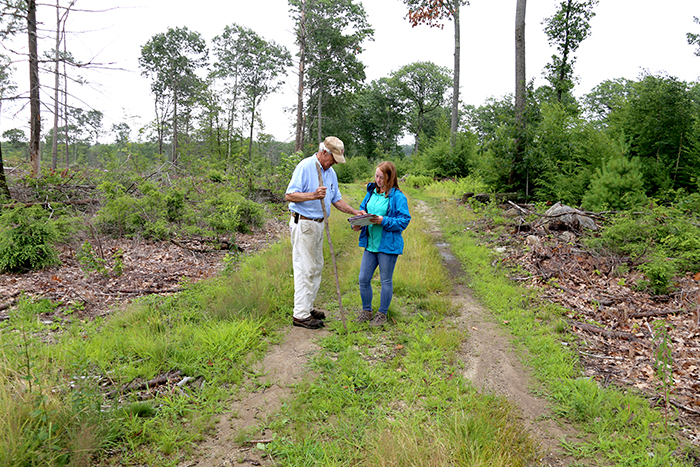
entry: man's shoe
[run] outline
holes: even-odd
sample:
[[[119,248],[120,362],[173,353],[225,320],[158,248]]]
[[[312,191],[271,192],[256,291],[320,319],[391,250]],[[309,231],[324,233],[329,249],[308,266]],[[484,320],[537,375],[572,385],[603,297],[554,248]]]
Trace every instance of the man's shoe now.
[[[320,310],[312,309],[310,313],[312,318],[319,320],[325,320],[326,318],[325,312]]]
[[[369,326],[375,327],[379,327],[384,325],[387,321],[387,315],[383,313],[377,312],[374,317],[369,323]]]
[[[319,320],[312,317],[304,319],[300,319],[293,317],[293,325],[296,326],[305,328],[310,329],[318,329],[323,327],[323,322]]]
[[[371,311],[362,310],[358,313],[358,317],[354,320],[354,322],[359,323],[363,323],[371,320],[373,315]]]

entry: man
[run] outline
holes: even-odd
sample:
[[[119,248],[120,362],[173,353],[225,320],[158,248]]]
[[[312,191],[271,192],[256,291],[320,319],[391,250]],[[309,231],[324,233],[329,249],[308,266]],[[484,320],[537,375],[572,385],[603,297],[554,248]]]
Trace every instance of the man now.
[[[293,325],[311,329],[317,329],[323,326],[324,312],[313,309],[313,304],[320,287],[321,277],[324,262],[323,253],[324,216],[321,202],[325,202],[326,210],[329,216],[331,204],[344,213],[355,215],[364,214],[364,212],[355,210],[342,199],[339,189],[337,176],[332,166],[337,163],[345,163],[343,142],[336,137],[329,136],[320,145],[317,153],[301,161],[295,169],[287,189],[285,198],[289,203],[291,214],[290,226],[295,287]],[[323,186],[319,186],[317,163],[322,167]]]

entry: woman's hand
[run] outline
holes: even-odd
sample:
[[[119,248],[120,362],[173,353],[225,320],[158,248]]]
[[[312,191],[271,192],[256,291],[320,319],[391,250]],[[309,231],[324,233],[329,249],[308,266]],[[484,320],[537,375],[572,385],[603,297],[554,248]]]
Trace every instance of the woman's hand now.
[[[378,225],[382,225],[381,224],[383,220],[383,216],[375,216],[369,219],[372,224]]]
[[[353,225],[351,226],[353,230],[357,232],[361,231],[361,226],[355,225]]]

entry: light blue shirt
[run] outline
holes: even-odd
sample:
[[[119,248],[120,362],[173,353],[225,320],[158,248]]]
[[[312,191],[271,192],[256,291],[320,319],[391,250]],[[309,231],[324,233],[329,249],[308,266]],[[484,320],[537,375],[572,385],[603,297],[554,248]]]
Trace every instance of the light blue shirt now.
[[[305,193],[315,191],[319,186],[318,174],[316,165],[318,159],[315,154],[303,160],[297,165],[287,188],[286,193]],[[322,172],[323,184],[327,187],[326,196],[324,200],[326,204],[326,211],[330,217],[331,208],[331,204],[338,202],[342,199],[339,189],[337,176],[332,167],[326,170],[321,167]],[[323,218],[323,211],[320,200],[311,200],[297,203],[291,202],[289,204],[290,211],[296,212],[303,216],[314,219]]]

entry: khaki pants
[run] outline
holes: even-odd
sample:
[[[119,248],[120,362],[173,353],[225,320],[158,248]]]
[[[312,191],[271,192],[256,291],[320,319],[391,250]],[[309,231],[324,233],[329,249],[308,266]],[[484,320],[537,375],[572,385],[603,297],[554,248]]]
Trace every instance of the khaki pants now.
[[[316,297],[319,290],[324,262],[323,253],[323,242],[324,224],[315,221],[299,219],[297,224],[292,217],[290,224],[295,291],[294,298],[294,311],[293,316],[298,319],[305,319],[309,317]]]

